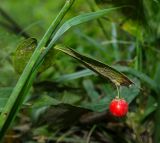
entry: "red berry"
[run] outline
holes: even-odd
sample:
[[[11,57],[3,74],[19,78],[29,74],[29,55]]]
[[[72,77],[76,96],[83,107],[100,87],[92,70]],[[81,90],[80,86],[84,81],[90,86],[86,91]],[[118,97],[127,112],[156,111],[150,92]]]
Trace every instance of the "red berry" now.
[[[113,99],[110,104],[109,107],[109,109],[113,116],[120,117],[122,117],[126,115],[128,111],[128,105],[127,101],[126,101],[123,99]]]

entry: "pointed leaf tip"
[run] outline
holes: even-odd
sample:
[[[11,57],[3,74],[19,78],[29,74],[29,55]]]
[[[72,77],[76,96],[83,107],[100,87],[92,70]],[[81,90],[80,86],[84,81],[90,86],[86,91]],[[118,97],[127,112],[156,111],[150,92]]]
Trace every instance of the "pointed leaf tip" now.
[[[105,79],[112,81],[115,85],[119,86],[122,85],[120,86],[125,86],[129,87],[129,86],[134,83],[127,77],[127,76],[113,68],[108,65],[101,62],[92,58],[85,56],[81,54],[70,48],[62,48],[59,46],[57,46],[54,48],[74,58],[80,62],[88,68],[96,73]]]

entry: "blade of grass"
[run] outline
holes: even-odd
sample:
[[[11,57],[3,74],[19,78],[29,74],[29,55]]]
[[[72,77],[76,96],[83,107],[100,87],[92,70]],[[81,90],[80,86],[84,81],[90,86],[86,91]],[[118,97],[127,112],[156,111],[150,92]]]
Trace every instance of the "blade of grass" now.
[[[111,8],[95,11],[97,12],[93,12],[82,14],[71,19],[64,23],[61,27],[56,33],[54,37],[53,36],[51,43],[50,41],[49,47],[53,47],[52,46],[55,42],[56,41],[67,31],[71,28],[77,25],[87,22],[92,20],[97,19],[100,17],[104,16],[106,14],[115,10],[117,10],[123,7],[114,7],[116,8]]]
[[[15,103],[15,105],[14,103],[9,114],[8,115],[8,116],[5,121],[5,122],[0,131],[0,140],[2,139],[5,134],[6,131],[9,127],[16,114],[17,113],[19,108],[20,108],[20,105],[22,105],[24,100],[25,100],[25,98],[28,93],[28,91],[29,91],[34,79],[34,78],[36,75],[38,71],[37,69],[36,71],[32,72],[32,73],[26,82],[23,88],[22,89],[20,95],[22,95],[18,97]]]
[[[75,34],[81,38],[85,39],[87,42],[88,43],[92,46],[92,44],[94,48],[95,47],[98,53],[99,50],[101,54],[103,54],[104,56],[106,51],[104,46],[100,43],[94,39],[87,35],[83,33],[79,30],[77,30],[76,29]]]
[[[120,60],[120,52],[119,47],[117,43],[116,40],[117,42],[117,35],[118,37],[117,32],[116,24],[114,23],[112,23],[112,41],[116,41],[114,43],[112,43],[113,49],[114,47],[114,53],[116,61]]]
[[[124,7],[124,6],[120,7],[110,8],[107,9],[99,10],[95,12],[91,12],[79,15],[75,17],[70,19],[63,24],[58,30],[54,36],[53,36],[51,41],[46,48],[44,52],[41,56],[37,62],[36,66],[35,64],[35,69],[39,67],[43,61],[44,58],[48,52],[55,44],[60,37],[71,28],[80,24],[91,21],[92,20],[98,19],[98,18],[103,16],[108,13],[121,8]]]
[[[84,70],[83,70],[70,74],[63,75],[58,78],[54,79],[55,82],[63,82],[72,80],[87,76],[91,76],[89,75],[94,74],[91,70],[87,69],[86,69]]]
[[[31,85],[30,83],[26,89],[28,90],[24,90],[27,82],[32,73],[31,74],[34,65],[39,57],[40,57],[43,48],[46,44],[46,43],[51,36],[53,32],[54,32],[61,21],[71,6],[73,4],[74,0],[66,0],[66,2],[65,4],[47,31],[44,35],[43,37],[36,48],[33,54],[25,68],[16,85],[9,99],[0,116],[0,130],[1,128],[0,135],[0,140],[2,140],[3,136],[4,136],[6,131],[14,118],[17,111],[20,108],[21,104],[19,104],[23,101],[19,102],[19,98],[23,100]],[[14,110],[14,112],[13,113],[10,111]],[[32,81],[31,79],[30,81]],[[6,123],[7,121],[7,125]]]

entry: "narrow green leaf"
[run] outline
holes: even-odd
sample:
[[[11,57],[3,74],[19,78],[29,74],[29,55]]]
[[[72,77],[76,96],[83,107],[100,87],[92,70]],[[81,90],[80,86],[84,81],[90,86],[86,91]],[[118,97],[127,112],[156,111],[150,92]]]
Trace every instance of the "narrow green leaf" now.
[[[110,80],[116,85],[130,86],[130,85],[134,83],[132,81],[128,79],[128,77],[123,74],[122,73],[107,65],[101,62],[96,60],[80,54],[72,49],[68,48],[62,48],[58,46],[57,46],[54,48],[76,59],[83,64],[88,68],[93,71],[100,75],[102,77],[108,80],[108,79]]]
[[[7,102],[0,115],[0,141],[2,140],[6,132],[13,120],[16,114],[27,94],[37,73],[37,69],[33,71],[34,67],[34,66],[42,53],[42,51],[51,36],[59,25],[65,15],[72,5],[74,1],[75,0],[66,0],[66,2],[63,7],[46,32],[39,43],[38,44],[36,48],[28,62],[24,70],[10,96]],[[14,109],[14,113],[12,112]]]
[[[56,33],[54,37],[53,36],[52,40],[50,44],[54,43],[56,41],[67,31],[71,28],[75,26],[89,21],[100,18],[101,17],[108,13],[118,9],[123,7],[114,7],[116,8],[111,8],[95,11],[97,12],[92,12],[79,15],[73,18],[72,18],[64,23],[59,29]]]
[[[92,20],[95,20],[109,13],[110,12],[114,11],[123,7],[124,7],[123,5],[122,7],[118,7],[105,9],[96,11],[95,12],[91,12],[79,15],[70,19],[63,24],[58,30],[54,36],[53,36],[51,41],[46,48],[45,52],[43,53],[37,62],[37,65],[36,63],[35,68],[39,67],[39,66],[42,62],[44,58],[49,51],[55,44],[63,34],[73,27],[78,25],[84,23],[88,22]]]
[[[58,82],[63,82],[72,80],[84,77],[92,75],[93,73],[91,70],[87,69],[83,70],[82,70],[74,73],[62,75],[59,77],[55,79],[52,80]]]

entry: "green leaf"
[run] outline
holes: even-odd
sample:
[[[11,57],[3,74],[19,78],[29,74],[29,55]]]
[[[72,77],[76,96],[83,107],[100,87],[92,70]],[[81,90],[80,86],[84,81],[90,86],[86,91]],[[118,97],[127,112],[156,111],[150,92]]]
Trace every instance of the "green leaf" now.
[[[92,20],[95,20],[101,17],[110,12],[114,11],[123,7],[123,6],[121,7],[110,8],[106,9],[100,10],[93,12],[85,13],[72,18],[65,22],[57,31],[53,37],[52,35],[52,39],[46,48],[45,52],[43,53],[37,62],[37,65],[36,63],[35,68],[39,67],[39,66],[43,60],[43,59],[49,51],[55,44],[63,34],[69,30],[71,28],[80,24],[88,22]]]
[[[83,64],[88,68],[93,71],[97,73],[99,75],[105,79],[112,81],[115,85],[118,85],[129,86],[134,83],[125,76],[125,75],[111,67],[101,62],[96,60],[80,54],[72,49],[68,48],[62,48],[59,46],[57,46],[54,48],[76,59]]]
[[[34,51],[37,45],[37,40],[34,38],[29,38],[24,40],[18,45],[18,46],[13,56],[13,65],[17,73],[21,74],[23,71],[28,62]],[[41,67],[40,67],[38,71],[41,72],[42,72],[48,68],[52,65],[54,61],[50,59],[53,59],[55,52],[54,54],[54,49],[51,49],[49,53],[48,52],[43,63]],[[43,50],[46,48],[44,47],[42,50]]]
[[[46,123],[50,125],[53,129],[61,129],[69,127],[74,124],[78,122],[82,114],[83,114],[89,111],[90,110],[88,110],[84,108],[73,106],[69,104],[62,103],[54,106],[52,106],[48,107],[45,111],[45,115],[44,117],[44,112],[41,112],[41,114],[39,114],[39,118],[37,119],[39,119],[36,123],[43,125],[41,124],[46,124]]]
[[[73,18],[72,18],[64,23],[59,29],[56,33],[52,39],[51,43],[50,43],[52,46],[52,42],[53,43],[59,39],[63,34],[71,28],[80,24],[93,20],[97,19],[103,16],[108,13],[121,8],[124,6],[121,7],[118,7],[105,9],[96,11],[97,12],[92,12],[79,15]]]
[[[83,85],[85,89],[91,100],[92,101],[97,101],[98,100],[100,96],[99,95],[95,89],[93,84],[91,80],[87,79],[89,80],[84,80],[83,83]]]
[[[73,4],[74,0],[67,0],[63,7],[59,13],[46,32],[38,44],[35,50],[32,55],[23,71],[23,72],[18,81],[15,87],[12,92],[10,97],[7,102],[0,115],[0,140],[2,140],[6,132],[14,118],[17,112],[24,100],[24,99],[27,95],[35,77],[36,77],[37,72],[38,68],[33,71],[35,63],[39,58],[43,51],[44,47],[51,36],[59,25],[61,21],[71,6]],[[43,59],[44,61],[44,58]]]
[[[13,65],[16,71],[16,72],[21,73],[22,73],[23,70],[27,64],[30,58],[34,51],[36,46],[37,46],[37,40],[34,38],[29,38],[27,39],[26,39],[19,44],[13,56]]]

